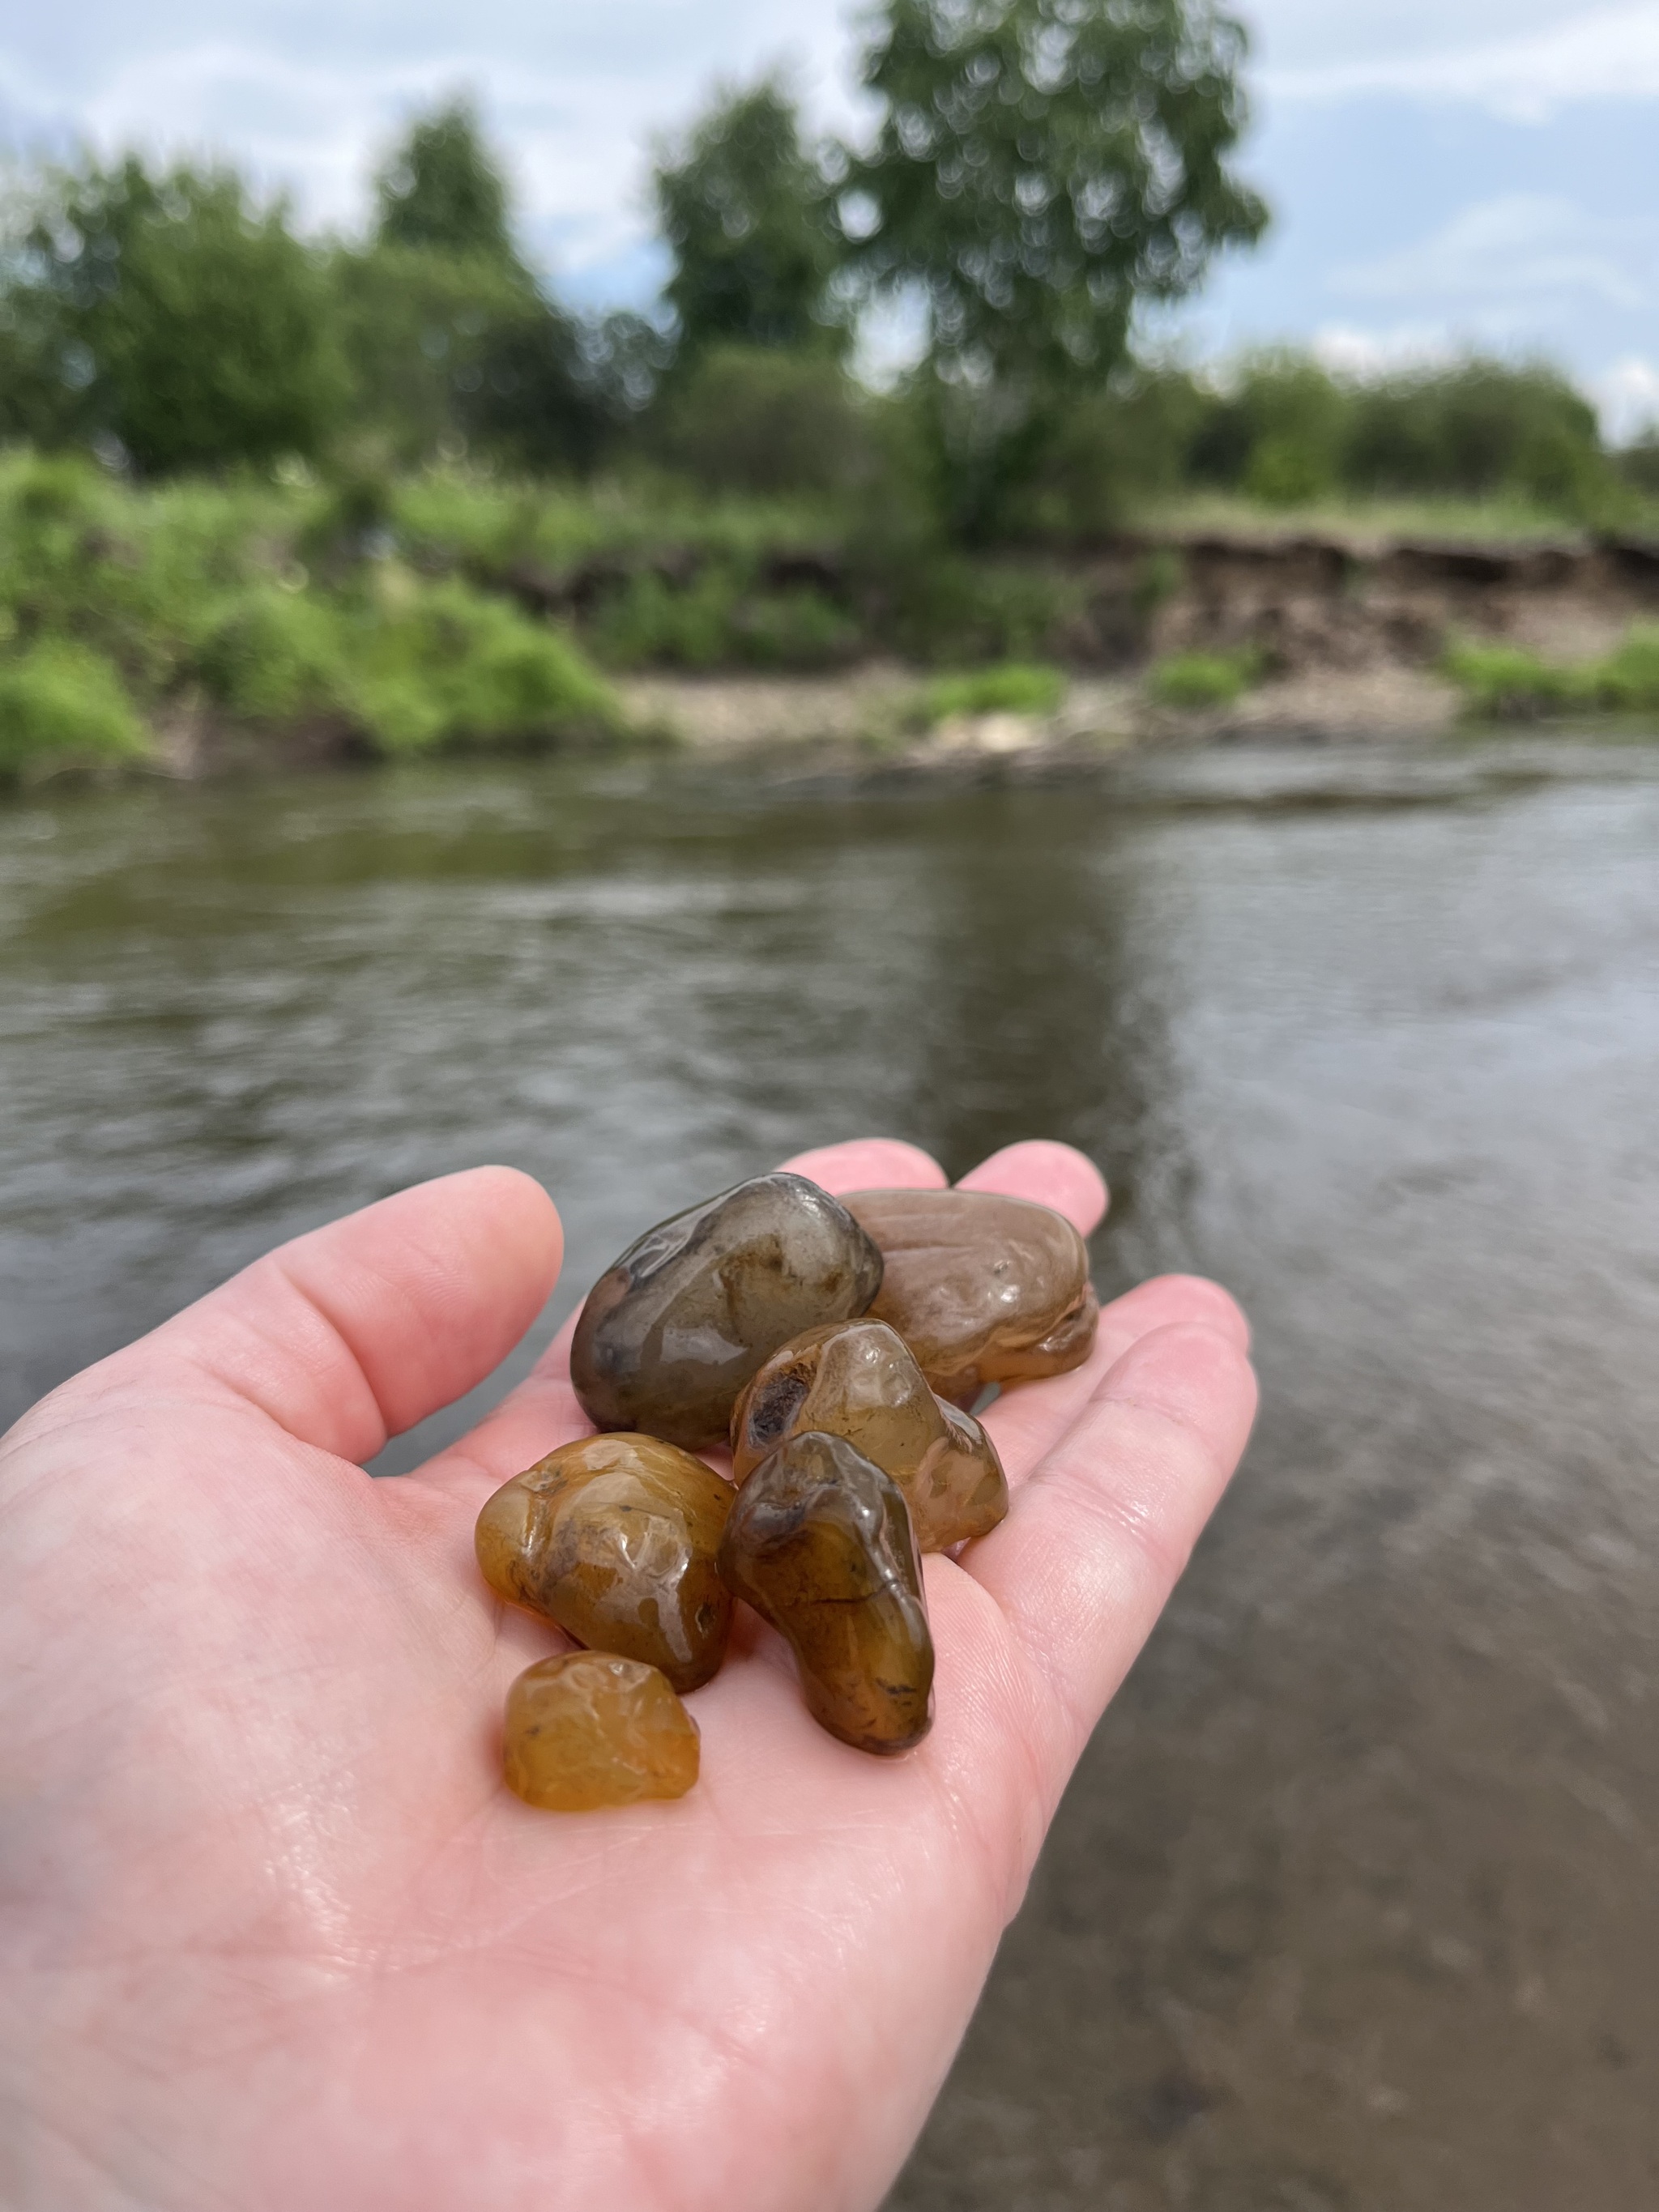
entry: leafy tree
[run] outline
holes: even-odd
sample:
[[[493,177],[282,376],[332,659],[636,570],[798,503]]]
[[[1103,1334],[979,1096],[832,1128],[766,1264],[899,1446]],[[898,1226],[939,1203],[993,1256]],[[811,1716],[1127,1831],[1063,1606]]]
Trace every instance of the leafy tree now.
[[[167,471],[317,453],[329,438],[343,392],[343,370],[330,330],[328,286],[319,258],[289,232],[283,204],[256,210],[234,173],[180,167],[156,177],[133,156],[108,169],[90,163],[40,178],[5,301],[10,340],[27,358],[18,394],[37,420],[18,425],[46,441],[112,436],[141,471]]]
[[[1016,534],[1049,539],[1084,539],[1121,527],[1133,508],[1173,496],[1185,488],[1191,471],[1193,448],[1212,411],[1212,402],[1191,375],[1176,368],[1152,368],[1127,365],[1091,391],[1081,391],[1064,404],[1051,434],[1027,474],[1009,492],[1005,507],[1009,526]]]
[[[1580,518],[1595,520],[1614,496],[1616,480],[1602,448],[1595,410],[1559,373],[1545,365],[1476,357],[1367,379],[1334,376],[1307,355],[1281,349],[1246,357],[1209,396],[1188,453],[1194,477],[1272,502],[1289,506],[1341,490],[1363,496],[1394,495],[1518,495]]]
[[[1316,500],[1334,491],[1346,472],[1353,411],[1353,394],[1309,355],[1279,348],[1246,356],[1211,402],[1206,419],[1192,446],[1191,467],[1197,479],[1240,489],[1268,505],[1291,506]]]
[[[567,314],[525,275],[489,260],[432,251],[378,246],[340,255],[336,265],[337,316],[354,381],[349,417],[354,445],[397,465],[424,460],[457,440],[529,469],[582,471],[595,465],[653,393],[663,353],[661,336],[640,317],[622,315],[587,323]]]
[[[1354,392],[1347,466],[1354,488],[1367,492],[1454,490],[1474,495],[1511,489],[1572,513],[1593,513],[1613,483],[1594,409],[1560,373],[1543,363],[1507,362],[1474,356],[1447,366],[1404,372],[1359,388]]]
[[[491,329],[478,382],[464,386],[458,401],[458,417],[468,435],[530,470],[586,472],[607,457],[651,399],[668,358],[662,333],[644,317],[623,311],[593,319],[575,319],[539,296]]]
[[[1621,479],[1636,491],[1649,499],[1659,497],[1659,426],[1649,426],[1617,455],[1618,473]]]
[[[415,121],[376,179],[379,244],[439,252],[518,270],[520,266],[511,237],[507,191],[500,170],[484,143],[476,111],[466,98],[456,98],[433,113]]]
[[[620,315],[586,324],[566,313],[542,289],[514,246],[507,188],[470,104],[460,99],[415,123],[380,175],[377,235],[367,252],[341,258],[338,307],[355,373],[356,426],[401,461],[424,457],[457,436],[532,469],[587,469],[654,389],[662,343],[641,318]]]
[[[863,80],[885,108],[871,150],[848,161],[842,207],[855,270],[868,293],[918,295],[926,309],[927,363],[938,385],[961,396],[940,413],[954,476],[966,491],[960,521],[981,527],[1000,492],[1035,463],[1067,393],[1096,386],[1125,358],[1137,307],[1179,297],[1198,283],[1218,249],[1255,241],[1266,223],[1266,208],[1228,167],[1245,118],[1238,73],[1246,46],[1243,28],[1205,0],[886,0],[864,58]]]
[[[674,271],[665,290],[688,357],[711,343],[776,349],[805,349],[840,343],[827,294],[839,258],[829,188],[801,145],[797,110],[779,82],[769,79],[748,89],[724,91],[681,145],[661,151],[653,176],[661,232],[674,257]]]
[[[652,426],[653,449],[668,466],[702,483],[711,492],[738,490],[762,495],[794,492],[839,493],[868,489],[878,464],[868,398],[863,403],[837,362],[827,353],[711,345],[676,380]]]

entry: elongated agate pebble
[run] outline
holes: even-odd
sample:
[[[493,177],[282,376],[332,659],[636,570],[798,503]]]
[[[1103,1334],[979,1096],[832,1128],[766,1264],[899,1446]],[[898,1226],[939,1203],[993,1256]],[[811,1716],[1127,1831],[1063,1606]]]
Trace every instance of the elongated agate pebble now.
[[[641,1430],[690,1449],[726,1440],[735,1398],[763,1360],[805,1328],[860,1315],[868,1307],[882,1280],[880,1252],[839,1200],[803,1176],[781,1172],[753,1179],[655,1226],[628,1249],[596,1284],[583,1308],[571,1347],[571,1379],[582,1407],[601,1431]]]
[[[683,1796],[699,1778],[700,1741],[697,1726],[662,1673],[637,1661],[611,1654],[580,1651],[544,1659],[522,1673],[508,1689],[503,1745],[503,1771],[507,1785],[526,1803],[544,1809],[580,1811]]]
[[[734,1478],[741,1484],[766,1456],[790,1437],[812,1431],[842,1437],[894,1480],[904,1494],[920,1551],[940,1551],[989,1531],[1008,1511],[1008,1486],[994,1446],[977,1421],[936,1397],[901,1337],[886,1323],[866,1317],[806,1331],[776,1352],[759,1369],[734,1409],[732,1434]]]
[[[724,1657],[732,1602],[717,1570],[716,1556],[734,1492],[702,1461],[656,1438],[623,1433],[586,1438],[564,1445],[495,1492],[482,1508],[474,1533],[477,1554],[484,1577],[499,1596],[550,1619],[584,1644],[659,1668],[676,1691],[690,1691],[714,1676]]]
[[[881,1249],[884,1273],[869,1314],[889,1323],[906,1342],[933,1390],[957,1406],[970,1407],[986,1384],[1050,1376],[1079,1365],[1092,1349],[1099,1315],[1084,1240],[1071,1222],[1048,1207],[995,1193],[953,1190],[865,1191],[848,1196],[846,1206]]]
[[[720,1572],[733,1593],[751,1605],[792,1644],[807,1707],[823,1727],[855,1748],[883,1755],[901,1753],[922,1740],[931,1724],[934,1656],[915,1539],[902,1492],[893,1480],[842,1437],[810,1431],[792,1437],[756,1468],[737,1493],[720,1553]]]

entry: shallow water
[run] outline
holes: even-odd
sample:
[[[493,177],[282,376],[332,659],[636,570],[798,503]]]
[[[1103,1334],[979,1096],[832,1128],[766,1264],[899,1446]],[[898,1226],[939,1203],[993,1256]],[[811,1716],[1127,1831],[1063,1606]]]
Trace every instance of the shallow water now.
[[[1103,1288],[1166,1267],[1206,1268],[1239,1291],[1256,1322],[1267,1406],[1249,1463],[1146,1657],[1096,1738],[893,2212],[1620,2212],[1659,2200],[1659,755],[1639,748],[1521,744],[1428,755],[1243,752],[1137,763],[1091,786],[925,793],[781,785],[661,768],[487,767],[241,787],[37,797],[0,813],[0,1419],[283,1236],[417,1177],[492,1157],[545,1180],[566,1213],[573,1296],[641,1224],[796,1148],[872,1128],[915,1137],[957,1170],[1018,1134],[1064,1136],[1102,1161],[1117,1195],[1097,1255]],[[386,1455],[395,1468],[463,1423],[463,1407]]]

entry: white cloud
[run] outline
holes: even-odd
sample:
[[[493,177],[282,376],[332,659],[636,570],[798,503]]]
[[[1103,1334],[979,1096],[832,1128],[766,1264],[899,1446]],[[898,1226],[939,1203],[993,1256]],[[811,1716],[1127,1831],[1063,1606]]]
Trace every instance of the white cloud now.
[[[1448,303],[1488,319],[1494,309],[1534,309],[1541,299],[1588,298],[1620,310],[1639,308],[1652,297],[1659,224],[1650,218],[1594,221],[1564,197],[1515,192],[1468,206],[1429,238],[1332,274],[1331,289],[1352,298]]]
[[[1348,324],[1330,324],[1315,331],[1310,349],[1324,367],[1334,374],[1370,380],[1404,370],[1438,366],[1455,357],[1457,347],[1443,325],[1408,323],[1378,331]]]
[[[1255,52],[1275,68],[1312,70],[1477,46],[1553,30],[1583,13],[1582,0],[1242,0],[1241,11],[1252,28]]]
[[[1428,101],[1473,103],[1515,119],[1540,121],[1565,105],[1595,100],[1627,101],[1659,100],[1659,0],[1638,0],[1638,4],[1572,12],[1559,21],[1528,31],[1458,46],[1446,44],[1445,34],[1373,54],[1267,70],[1264,82],[1270,96],[1284,101],[1334,101],[1369,94],[1398,94]]]
[[[1659,364],[1633,355],[1618,361],[1590,384],[1590,395],[1596,402],[1606,434],[1614,443],[1626,443],[1659,427]]]
[[[645,9],[625,8],[617,36],[594,39],[592,24],[555,23],[532,64],[501,23],[482,27],[479,39],[388,35],[370,56],[279,37],[197,38],[171,44],[159,22],[152,39],[88,69],[71,93],[52,70],[21,60],[15,46],[0,46],[0,100],[25,137],[84,140],[106,155],[134,144],[155,153],[228,152],[269,187],[289,190],[307,222],[344,226],[362,218],[368,173],[410,111],[461,85],[479,94],[489,128],[506,146],[520,204],[532,234],[554,247],[562,269],[576,271],[637,251],[650,231],[645,196],[651,138],[693,112],[717,76],[747,76],[781,60],[797,81],[817,123],[844,126],[853,110],[845,64],[846,32],[832,0],[811,0],[780,30],[775,15],[754,5],[711,11],[692,31],[698,53],[690,67],[684,40],[640,38]]]

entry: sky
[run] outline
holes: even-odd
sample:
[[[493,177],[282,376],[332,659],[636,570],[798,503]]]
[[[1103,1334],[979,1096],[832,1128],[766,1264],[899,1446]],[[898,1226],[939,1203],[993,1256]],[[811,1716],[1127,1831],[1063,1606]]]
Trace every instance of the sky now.
[[[1276,222],[1262,250],[1225,265],[1176,319],[1173,339],[1200,359],[1279,339],[1311,344],[1330,361],[1358,368],[1479,346],[1556,358],[1595,396],[1615,435],[1659,417],[1659,0],[1257,0],[1239,9],[1254,36],[1249,76],[1255,117],[1240,165],[1273,204]],[[684,126],[716,82],[784,64],[819,127],[857,131],[856,17],[836,0],[181,0],[0,1],[0,144],[59,152],[79,139],[99,148],[227,153],[268,185],[289,190],[307,223],[349,228],[362,222],[373,165],[410,111],[461,85],[472,89],[507,158],[527,240],[564,296],[584,305],[647,304],[661,276],[644,185],[653,137]]]

